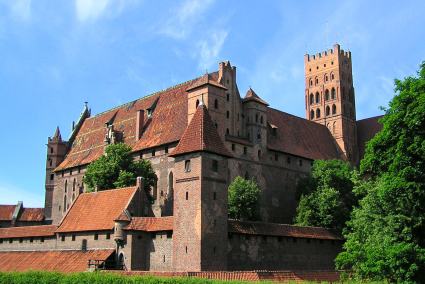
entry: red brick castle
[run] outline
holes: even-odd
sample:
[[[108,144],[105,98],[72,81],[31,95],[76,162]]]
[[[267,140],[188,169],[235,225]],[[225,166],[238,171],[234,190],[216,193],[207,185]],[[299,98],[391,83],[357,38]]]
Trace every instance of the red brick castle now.
[[[237,85],[236,68],[227,61],[219,63],[218,71],[213,72],[93,116],[86,104],[68,139],[64,141],[58,128],[53,137],[48,139],[46,167],[46,187],[44,216],[31,226],[21,227],[7,219],[6,209],[0,209],[1,225],[9,227],[0,229],[0,270],[44,269],[74,271],[86,270],[88,262],[91,268],[107,268],[146,271],[300,270],[334,270],[333,260],[341,248],[342,237],[328,229],[287,225],[292,222],[296,208],[295,189],[298,180],[310,172],[313,161],[319,159],[342,159],[357,165],[364,152],[364,145],[380,128],[377,117],[356,121],[355,94],[353,85],[351,53],[343,51],[337,43],[332,49],[315,55],[305,55],[305,119],[274,109],[250,88],[242,99]],[[149,159],[159,180],[149,193],[142,190],[141,179],[135,187],[90,193],[86,193],[82,179],[88,165],[103,155],[106,146],[120,141],[132,147],[134,159]],[[227,204],[227,188],[236,176],[255,179],[262,190],[260,205],[261,222],[250,222],[228,219]]]

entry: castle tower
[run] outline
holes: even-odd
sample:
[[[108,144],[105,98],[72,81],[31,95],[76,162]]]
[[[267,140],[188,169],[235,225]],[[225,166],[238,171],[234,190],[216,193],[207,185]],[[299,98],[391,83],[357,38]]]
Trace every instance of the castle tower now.
[[[227,222],[228,218],[227,205],[227,179],[228,157],[231,157],[219,136],[216,128],[206,106],[200,103],[178,145],[170,156],[175,157],[175,173],[176,181],[174,197],[173,262],[176,271],[227,270]]]
[[[47,148],[46,169],[45,188],[46,192],[45,197],[45,214],[46,220],[51,220],[52,216],[53,192],[56,178],[53,171],[63,160],[65,156],[67,148],[67,143],[63,141],[60,132],[59,127],[57,127],[53,137],[48,139]]]
[[[352,75],[352,67],[351,52],[342,50],[337,43],[332,49],[313,55],[306,54],[304,57],[305,69],[305,100],[306,118],[326,126],[332,134],[341,150],[342,156],[353,164],[358,164],[358,157],[356,131],[356,118],[355,99]]]

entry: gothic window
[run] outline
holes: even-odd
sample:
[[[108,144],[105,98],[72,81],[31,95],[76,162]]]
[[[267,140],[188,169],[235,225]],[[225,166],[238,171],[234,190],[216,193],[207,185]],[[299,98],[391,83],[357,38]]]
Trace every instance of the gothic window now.
[[[226,98],[228,102],[230,99],[230,94],[227,93]]]
[[[313,86],[313,81],[314,80],[310,79],[310,86]]]
[[[328,106],[326,106],[326,116],[329,116],[330,114],[330,107]]]
[[[315,79],[315,84],[318,85],[319,81],[317,77]]]
[[[332,72],[330,77],[332,82],[333,79],[334,81],[334,74]],[[333,62],[332,63],[333,65]]]
[[[325,91],[325,101],[328,101],[329,99],[329,91],[327,88]]]
[[[198,108],[199,104],[199,100],[196,100],[196,108]]]
[[[247,152],[247,148],[248,147],[244,146],[243,151],[243,152],[246,156]]]
[[[215,128],[217,129],[218,128],[218,124],[216,122],[215,124]]]
[[[67,191],[67,180],[65,180],[65,184],[64,188],[65,194]]]
[[[329,79],[327,74],[325,74],[324,79],[325,82],[328,82],[328,78]]]
[[[311,92],[309,99],[310,97],[310,104],[311,106],[314,102],[314,96]]]
[[[320,118],[321,115],[320,110],[321,109],[317,109],[316,112],[316,118]]]
[[[67,197],[65,194],[63,201],[63,212],[67,211],[66,210],[67,204]]]
[[[219,100],[215,99],[214,104],[214,108],[217,109],[218,109],[218,101]]]
[[[332,114],[336,114],[336,106],[334,103],[332,106]]]
[[[75,190],[76,184],[76,180],[74,177],[73,182],[73,187],[72,185],[73,189],[73,193]]]
[[[185,172],[190,172],[191,170],[191,161],[190,160],[186,160],[185,163]]]
[[[319,92],[316,92],[315,99],[316,103],[319,103],[320,101],[320,97]]]
[[[310,119],[314,119],[314,110],[311,110],[310,115]]]
[[[332,100],[335,99],[336,95],[335,88],[332,88],[331,91],[331,98]]]

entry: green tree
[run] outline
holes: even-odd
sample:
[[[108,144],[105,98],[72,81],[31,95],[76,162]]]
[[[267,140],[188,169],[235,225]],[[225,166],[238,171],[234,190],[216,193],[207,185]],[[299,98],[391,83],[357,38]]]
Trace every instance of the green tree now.
[[[418,76],[395,81],[396,94],[390,103],[381,122],[384,128],[368,143],[364,159],[361,162],[361,174],[368,179],[357,187],[354,191],[362,196],[358,208],[353,211],[352,217],[344,234],[347,240],[344,246],[344,250],[337,258],[337,264],[339,268],[353,270],[355,276],[360,279],[386,280],[401,282],[425,282],[425,129],[425,61],[421,66]]]
[[[98,190],[101,190],[131,186],[136,184],[136,178],[139,176],[143,177],[145,190],[149,190],[156,183],[157,178],[149,161],[143,160],[134,161],[131,155],[131,147],[123,143],[109,145],[105,151],[105,155],[102,156],[97,160],[91,163],[88,167],[83,180],[88,187],[88,191],[93,191],[97,185]]]
[[[258,204],[260,196],[260,189],[257,184],[254,180],[246,180],[239,176],[237,176],[234,180],[229,186],[228,191],[228,209],[229,217],[234,219],[249,220],[256,220],[259,218],[258,213]]]
[[[295,224],[306,226],[318,226],[337,229],[341,232],[344,227],[347,220],[348,220],[353,207],[357,204],[357,200],[353,192],[354,180],[355,175],[350,165],[346,162],[339,160],[318,160],[313,163],[311,174],[308,177],[301,179],[297,186],[297,195],[299,199],[299,203],[295,219]]]

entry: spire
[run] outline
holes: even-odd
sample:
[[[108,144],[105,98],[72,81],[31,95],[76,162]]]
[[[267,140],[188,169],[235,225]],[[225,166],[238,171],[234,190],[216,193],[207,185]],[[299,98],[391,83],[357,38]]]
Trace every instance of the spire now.
[[[268,103],[259,97],[251,87],[249,87],[249,88],[244,99],[243,100],[244,102],[251,101],[255,101],[264,105],[268,106]]]
[[[57,127],[55,131],[54,135],[52,139],[54,141],[61,142],[62,140],[60,130],[58,126]]]
[[[170,156],[176,156],[196,152],[209,152],[228,157],[232,157],[224,145],[211,118],[205,105],[200,104],[197,109],[192,119],[186,129],[177,146],[174,151]]]

